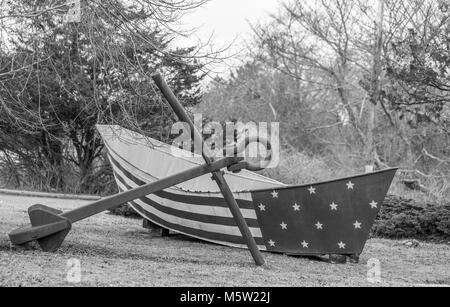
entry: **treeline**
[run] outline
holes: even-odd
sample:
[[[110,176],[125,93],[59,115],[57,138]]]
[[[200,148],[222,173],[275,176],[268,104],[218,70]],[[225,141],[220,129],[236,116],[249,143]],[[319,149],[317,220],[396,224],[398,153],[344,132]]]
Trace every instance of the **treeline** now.
[[[253,37],[243,64],[226,79],[217,78],[205,96],[205,103],[200,106],[203,113],[212,115],[219,120],[264,121],[279,121],[285,153],[283,161],[291,161],[268,173],[291,183],[305,180],[326,179],[332,176],[363,172],[366,165],[374,165],[376,169],[400,166],[399,188],[417,187],[433,198],[449,200],[450,194],[450,2],[431,0],[420,1],[394,0],[374,1],[344,0],[322,0],[318,1],[286,1],[270,21],[253,25]]]
[[[174,117],[161,100],[152,84],[150,77],[157,70],[162,72],[175,92],[188,107],[198,104],[201,98],[200,83],[203,77],[201,60],[215,55],[202,53],[197,47],[176,49],[170,47],[174,36],[183,34],[175,30],[174,24],[185,13],[203,4],[204,0],[187,0],[163,2],[147,0],[139,1],[81,1],[80,20],[73,19],[70,23],[64,22],[67,11],[66,1],[2,0],[0,12],[0,158],[1,184],[8,187],[72,193],[103,194],[113,192],[115,188],[112,173],[104,156],[103,145],[95,129],[95,124],[111,124],[124,126],[163,140],[167,137]]]
[[[221,58],[220,52],[198,46],[190,48],[172,48],[174,37],[184,34],[176,26],[182,15],[204,4],[205,0],[155,1],[81,0],[80,22],[63,22],[67,10],[66,1],[0,0],[0,159],[1,185],[9,187],[73,193],[111,193],[116,188],[99,137],[95,130],[95,124],[117,124],[166,141],[174,116],[161,99],[151,82],[150,75],[157,70],[162,71],[172,88],[186,106],[196,106],[207,117],[222,121],[230,120],[280,122],[284,153],[281,166],[266,173],[291,184],[362,172],[368,164],[378,169],[393,166],[400,166],[399,184],[393,188],[407,189],[406,185],[425,191],[429,197],[450,200],[450,0],[411,1],[407,0],[325,0],[309,1],[287,0],[263,23],[253,25],[253,35],[242,65],[229,76],[218,78],[202,93],[201,84],[207,70],[205,65]]]

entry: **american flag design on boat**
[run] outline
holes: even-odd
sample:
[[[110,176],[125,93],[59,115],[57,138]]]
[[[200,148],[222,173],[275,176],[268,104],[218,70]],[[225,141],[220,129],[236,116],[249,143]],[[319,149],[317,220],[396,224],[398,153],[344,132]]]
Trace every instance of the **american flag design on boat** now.
[[[395,175],[397,169],[389,169],[384,171],[321,183],[298,186],[288,186],[282,183],[249,171],[236,174],[226,172],[225,177],[229,185],[260,250],[293,255],[312,255],[335,254],[352,255],[361,253],[368,238],[373,224]],[[128,204],[144,218],[166,229],[206,241],[231,247],[246,248],[245,243],[228,207],[211,175],[206,175],[134,201]],[[179,149],[117,126],[97,126],[104,141],[119,189],[126,191],[203,164],[202,157],[193,157]]]

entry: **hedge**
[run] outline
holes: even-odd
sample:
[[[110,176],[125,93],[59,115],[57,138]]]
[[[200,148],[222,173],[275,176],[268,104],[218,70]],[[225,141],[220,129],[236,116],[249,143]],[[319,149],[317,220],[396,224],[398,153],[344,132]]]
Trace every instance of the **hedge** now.
[[[385,201],[380,213],[376,220],[375,224],[372,231],[372,235],[376,237],[395,239],[416,239],[420,240],[444,242],[446,243],[450,242],[450,203],[444,204],[421,204],[416,201],[395,196],[388,196]]]

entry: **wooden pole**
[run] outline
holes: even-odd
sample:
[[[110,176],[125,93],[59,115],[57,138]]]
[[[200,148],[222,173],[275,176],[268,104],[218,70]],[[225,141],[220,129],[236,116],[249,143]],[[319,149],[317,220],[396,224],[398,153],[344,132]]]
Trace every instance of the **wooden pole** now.
[[[373,67],[370,97],[368,125],[367,142],[368,140],[367,149],[367,155],[366,157],[367,161],[366,172],[372,170],[376,159],[376,148],[374,136],[374,132],[376,125],[376,108],[380,98],[381,82],[380,78],[381,76],[381,66],[383,42],[384,5],[384,0],[379,0],[378,5],[377,23],[376,36],[374,48]]]
[[[202,165],[191,169],[145,185],[136,188],[125,192],[102,199],[98,201],[62,214],[60,216],[68,219],[73,223],[83,220],[94,215],[116,207],[129,202],[154,193],[168,188],[175,185],[197,178],[212,172],[220,170],[227,167],[232,164],[238,162],[238,158],[228,158],[206,165]]]
[[[214,181],[218,184],[223,196],[227,203],[237,225],[247,245],[256,264],[256,265],[261,266],[265,264],[264,258],[259,250],[255,240],[232,193],[232,192],[224,177],[224,173],[220,171],[212,172]],[[208,149],[204,144],[202,135],[195,127],[194,123],[188,115],[183,107],[167,84],[163,77],[159,73],[152,76],[154,81],[180,120],[188,124],[189,125],[194,136],[194,140],[195,148],[202,148],[202,156],[208,165],[212,163],[211,155]]]

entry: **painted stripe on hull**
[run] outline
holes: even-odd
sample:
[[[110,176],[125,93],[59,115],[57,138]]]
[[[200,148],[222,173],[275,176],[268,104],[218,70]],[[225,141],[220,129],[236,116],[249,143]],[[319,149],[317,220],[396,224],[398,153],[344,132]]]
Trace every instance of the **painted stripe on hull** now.
[[[130,202],[130,206],[144,218],[145,218],[157,225],[175,232],[195,238],[212,243],[238,248],[247,249],[247,245],[244,244],[242,237],[238,237],[225,235],[221,234],[211,234],[204,231],[187,228],[181,225],[173,224],[169,223],[150,213],[146,211],[138,204],[134,202]],[[259,249],[263,251],[267,250],[262,238],[255,238],[257,244]]]
[[[182,203],[176,203],[156,197],[156,199],[150,195],[139,199],[144,203],[155,208],[160,211],[173,216],[185,218],[195,221],[236,227],[236,224],[231,213],[228,209],[200,206],[187,205]],[[116,179],[124,189],[129,190],[137,187],[137,185],[132,183],[131,180],[123,178],[121,174],[115,172]],[[250,215],[254,216],[254,218],[246,218],[246,221],[249,227],[259,228],[255,213],[250,211]],[[249,210],[246,210],[247,215]]]
[[[162,198],[171,200],[176,202],[180,202],[192,204],[197,205],[210,206],[213,204],[214,206],[228,208],[226,201],[222,198],[209,197],[205,197],[194,195],[183,195],[175,194],[164,191],[161,191],[154,194]],[[137,184],[141,186],[148,183],[138,178],[121,164],[112,157],[110,156],[111,164],[120,170],[127,177],[131,179]],[[254,210],[253,202],[245,201],[237,199],[240,209],[247,209]]]
[[[152,176],[144,172],[128,162],[121,157],[116,153],[111,148],[107,147],[109,153],[109,157],[112,165],[114,165],[114,162],[118,163],[119,165],[127,170],[132,172],[133,176],[137,179],[146,183],[158,181],[159,179]],[[203,197],[199,195],[205,195],[206,198],[211,199],[211,198],[224,201],[221,193],[209,192],[208,193],[202,192],[193,192],[185,191],[176,187],[171,187],[171,188],[164,190],[172,194],[178,195],[184,198],[184,197],[188,196],[195,197]],[[253,202],[251,195],[251,192],[241,192],[237,193],[232,193],[241,206],[245,207],[245,206],[249,207]],[[253,209],[253,206],[250,208]],[[226,205],[223,207],[227,207]]]
[[[217,225],[218,224],[203,223],[190,220],[166,214],[160,211],[153,207],[146,204],[140,200],[135,200],[134,203],[138,204],[142,208],[146,211],[145,212],[153,215],[168,223],[182,226],[191,230],[192,231],[202,231],[204,234],[205,235],[200,237],[208,237],[212,238],[225,235],[228,239],[223,241],[234,243],[244,243],[240,232],[238,227],[227,226]],[[262,234],[259,228],[249,228],[256,240],[257,239],[262,239]]]
[[[214,203],[212,201],[210,206],[205,206],[193,205],[188,203],[182,202],[177,202],[151,194],[146,197],[151,200],[158,203],[168,207],[175,208],[182,211],[191,212],[200,214],[209,215],[232,218],[233,217],[229,209],[230,208],[224,208],[220,206],[214,206]],[[131,188],[138,188],[140,183],[137,183],[130,178],[119,169],[113,166],[113,170],[116,175],[120,178],[122,182],[129,186]],[[240,209],[246,219],[251,219],[256,220],[257,218],[255,211],[256,210]],[[205,197],[204,199],[206,200],[209,198]]]
[[[191,209],[202,214],[208,214],[226,217],[232,217],[230,210],[228,209],[228,205],[223,206],[224,199],[219,199],[222,201],[217,203],[217,198],[211,197],[205,197],[193,196],[188,194],[182,195],[177,195],[167,192],[159,192],[148,196],[150,198],[154,201],[163,204],[159,200],[163,200],[169,204],[175,206],[181,205],[187,208],[186,211],[192,211]],[[116,173],[123,179],[127,179],[127,184],[133,187],[141,186],[148,183],[136,177],[131,173],[135,170],[130,170],[116,161],[116,162],[112,164],[113,170]],[[256,220],[256,214],[252,204],[251,210],[240,204],[244,201],[238,200],[242,212],[245,218]],[[202,200],[200,204],[193,202],[198,199]]]
[[[240,245],[244,245],[245,243],[240,235],[239,229],[236,227],[230,227],[214,225],[210,225],[203,223],[197,223],[179,218],[163,214],[154,208],[145,204],[141,200],[136,200],[130,203],[134,208],[138,212],[145,216],[149,220],[165,228],[181,233],[208,241],[212,241]],[[252,232],[258,245],[264,246],[264,241],[259,230],[251,229]],[[222,232],[216,232],[220,230]]]

